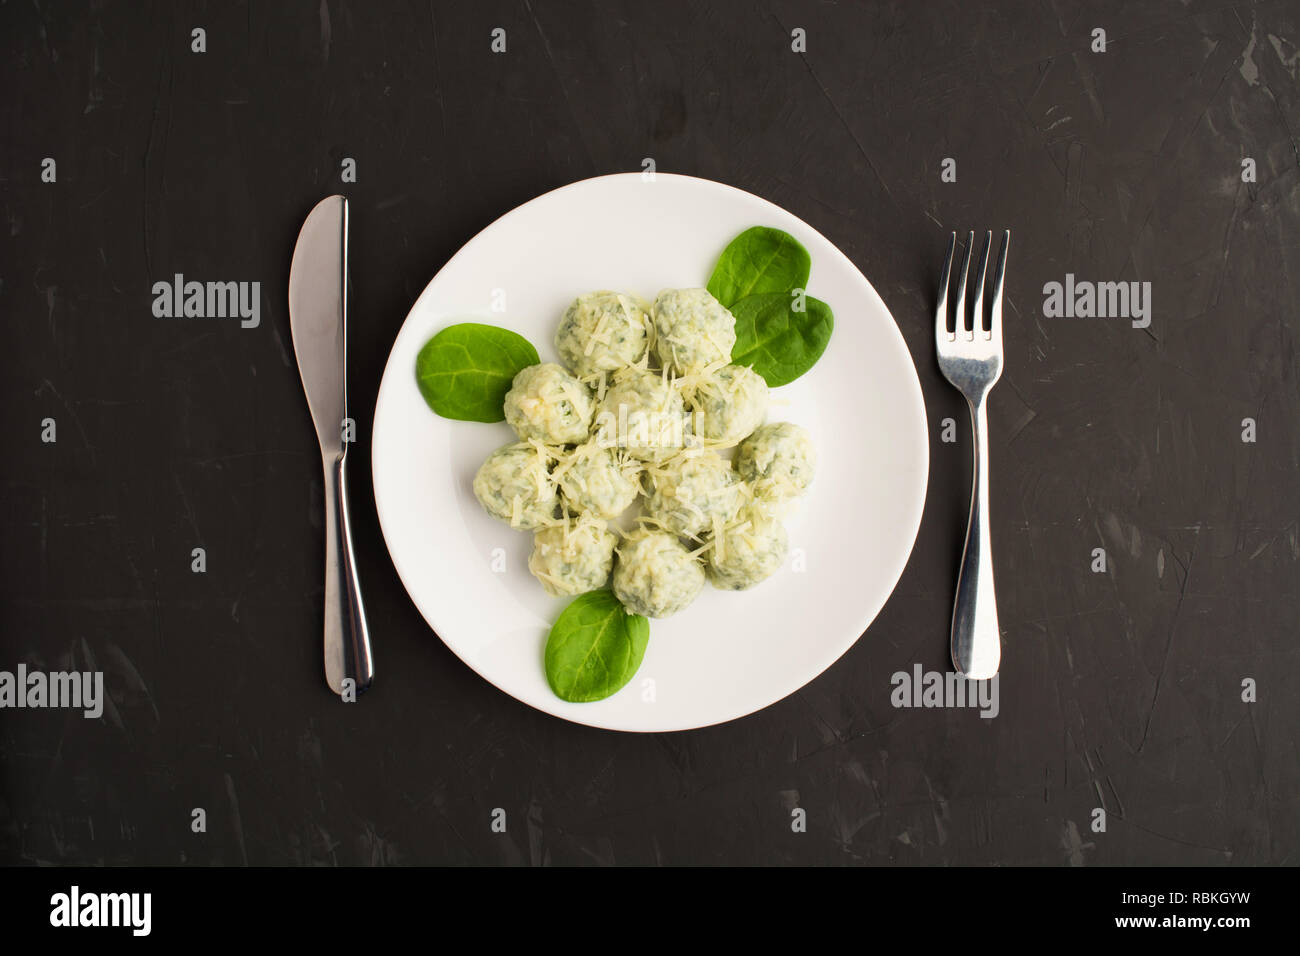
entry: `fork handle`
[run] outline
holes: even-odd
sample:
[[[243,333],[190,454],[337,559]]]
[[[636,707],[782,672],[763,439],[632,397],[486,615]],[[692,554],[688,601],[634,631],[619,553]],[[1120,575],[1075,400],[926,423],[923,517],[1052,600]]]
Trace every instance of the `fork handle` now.
[[[989,679],[997,673],[1001,654],[990,540],[988,493],[988,430],[985,393],[976,401],[968,400],[972,422],[974,454],[973,483],[970,514],[963,556],[959,570],[951,633],[951,653],[955,669],[969,679]]]

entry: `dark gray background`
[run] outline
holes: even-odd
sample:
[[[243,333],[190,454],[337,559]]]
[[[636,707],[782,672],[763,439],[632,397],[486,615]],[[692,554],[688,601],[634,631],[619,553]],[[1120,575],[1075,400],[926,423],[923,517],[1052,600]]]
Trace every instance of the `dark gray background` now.
[[[1297,839],[1297,392],[1294,321],[1300,294],[1300,6],[1296,3],[548,3],[326,3],[4,4],[0,313],[3,317],[3,668],[103,668],[113,703],[101,722],[60,711],[0,712],[0,861],[30,863],[1294,864]],[[498,216],[547,189],[594,175],[639,169],[647,156],[662,170],[721,180],[775,201],[821,230],[861,267],[895,315],[917,363],[932,429],[930,493],[915,550],[895,594],[863,640],[802,692],[741,721],[689,733],[636,736],[572,726],[511,700],[471,672],[431,634],[400,586],[378,532],[367,469],[374,398],[390,345],[417,293],[458,247]],[[1007,370],[991,401],[994,536],[1005,646],[1000,715],[890,707],[893,671],[946,668],[950,603],[968,499],[969,445],[964,406],[934,366],[929,309],[948,232],[1007,227],[1016,235],[1008,277]],[[339,190],[353,200],[351,402],[360,426],[353,511],[380,677],[372,694],[345,708],[321,679],[321,481],[315,440],[292,355],[285,304],[291,244],[312,203]],[[172,277],[262,281],[263,326],[152,317],[150,286]],[[1153,324],[1042,317],[1042,286],[1065,276],[1153,283]],[[340,184],[340,160],[357,159],[359,182]],[[958,420],[958,443],[939,442],[941,419]],[[508,53],[489,52],[492,28],[507,29]],[[207,809],[208,833],[190,832],[191,808]],[[790,832],[793,805],[807,809],[807,833]],[[39,441],[44,417],[57,419],[58,444]],[[207,574],[189,571],[194,546],[207,549]],[[489,832],[494,807],[508,811],[508,833]],[[207,29],[207,53],[189,52],[194,26]],[[1094,547],[1109,552],[1108,573],[1090,572]],[[790,52],[793,28],[807,30],[807,55]],[[39,182],[45,156],[57,159],[57,183]],[[1241,442],[1242,418],[1258,420],[1258,442]],[[1107,52],[1089,51],[1092,28],[1107,30]],[[957,183],[940,182],[943,158],[957,159]],[[1107,832],[1089,830],[1094,807],[1109,811]],[[1241,182],[1242,158],[1256,160],[1258,183]],[[1241,702],[1245,677],[1258,681],[1258,703]]]

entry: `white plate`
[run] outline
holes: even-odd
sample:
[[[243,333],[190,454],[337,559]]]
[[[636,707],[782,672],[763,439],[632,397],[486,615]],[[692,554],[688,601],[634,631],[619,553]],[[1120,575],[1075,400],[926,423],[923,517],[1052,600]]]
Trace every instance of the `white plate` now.
[[[850,260],[810,226],[766,200],[712,181],[660,173],[650,182],[633,173],[584,180],[540,196],[500,218],[465,245],[430,282],[407,317],[392,349],[378,396],[373,436],[374,493],[382,530],[398,574],[417,607],[440,638],[477,673],[513,697],[550,714],[587,725],[629,731],[671,731],[705,726],[746,715],[792,694],[837,660],[866,630],[894,588],[910,554],[922,513],[928,473],[927,421],[919,381],[903,338],[878,294]],[[486,515],[472,493],[472,478],[490,451],[515,439],[508,425],[446,421],[424,403],[413,374],[418,351],[431,336],[450,323],[473,320],[509,327],[533,342],[544,361],[558,361],[552,340],[562,312],[577,294],[606,287],[652,298],[663,287],[704,287],[720,252],[733,237],[752,225],[776,226],[795,236],[811,253],[810,294],[832,305],[835,331],[822,360],[800,380],[774,391],[769,420],[790,420],[809,428],[819,452],[818,472],[807,496],[789,519],[790,557],[775,575],[747,592],[704,591],[692,606],[669,619],[654,621],[641,670],[618,694],[597,703],[575,704],[557,699],[546,682],[542,662],[546,636],[566,600],[548,597],[526,568],[532,537]],[[378,671],[401,664],[383,658],[383,636],[377,636]]]

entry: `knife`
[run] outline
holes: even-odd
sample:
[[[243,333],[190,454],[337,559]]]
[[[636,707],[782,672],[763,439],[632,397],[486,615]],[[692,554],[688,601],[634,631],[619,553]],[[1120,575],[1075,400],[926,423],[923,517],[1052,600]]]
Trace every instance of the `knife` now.
[[[324,476],[326,565],[325,570],[324,657],[327,684],[337,694],[346,696],[344,681],[351,678],[357,696],[372,684],[373,660],[352,545],[346,464],[348,443],[344,441],[346,406],[346,349],[348,249],[348,203],[344,196],[334,195],[316,204],[303,224],[294,250],[289,281],[289,310],[294,351],[321,448]]]

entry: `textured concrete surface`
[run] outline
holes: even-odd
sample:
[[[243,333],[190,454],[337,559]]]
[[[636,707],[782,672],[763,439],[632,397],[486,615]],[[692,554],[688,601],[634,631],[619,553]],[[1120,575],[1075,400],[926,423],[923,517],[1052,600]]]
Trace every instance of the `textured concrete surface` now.
[[[1300,9],[1295,2],[598,4],[322,2],[318,4],[6,4],[1,8],[0,375],[4,427],[0,668],[103,669],[111,698],[102,721],[51,710],[0,714],[0,863],[322,863],[1295,864],[1300,761],[1297,755],[1298,463],[1295,333],[1300,287]],[[291,350],[285,304],[289,256],[302,217],[320,196],[340,190],[353,199],[351,395],[363,460],[380,373],[396,331],[423,285],[472,234],[519,203],[570,180],[638,168],[647,156],[661,169],[726,181],[779,203],[821,230],[861,267],[894,313],[917,363],[932,426],[932,475],[924,522],[907,573],[865,639],[806,689],[755,716],[698,732],[633,737],[569,725],[514,702],[469,671],[430,633],[400,586],[379,535],[366,468],[353,471],[359,556],[382,676],[373,694],[344,709],[319,676],[321,488],[317,453]],[[891,707],[891,673],[947,667],[947,628],[970,479],[964,406],[934,366],[929,309],[948,232],[1009,227],[1017,236],[1008,280],[1006,373],[991,400],[994,533],[1005,649],[999,714]],[[174,275],[262,282],[262,326],[154,319],[150,286]],[[1043,316],[1043,286],[1066,278],[1151,283],[1152,323]],[[358,182],[339,182],[344,157],[357,159]],[[194,546],[207,549],[207,573],[190,573]],[[807,810],[807,833],[791,832],[791,808]],[[507,811],[507,833],[490,831],[492,808]],[[207,833],[191,832],[194,807],[207,809]],[[44,418],[57,420],[57,443],[40,441]],[[941,441],[944,418],[957,419],[957,442]],[[506,30],[506,53],[489,50],[495,27]],[[206,30],[206,53],[191,52],[193,28]],[[56,182],[41,182],[43,158],[56,159]],[[806,31],[807,53],[791,52],[793,30]]]

